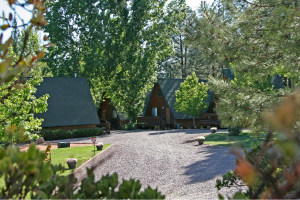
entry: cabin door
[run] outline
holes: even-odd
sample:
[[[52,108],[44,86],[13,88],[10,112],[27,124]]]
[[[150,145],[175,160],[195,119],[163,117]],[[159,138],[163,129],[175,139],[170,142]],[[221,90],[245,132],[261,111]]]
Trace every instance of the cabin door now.
[[[103,109],[102,112],[102,119],[106,119],[105,118],[106,109]]]
[[[170,112],[169,108],[164,109],[166,110],[166,123],[169,124],[170,124]]]

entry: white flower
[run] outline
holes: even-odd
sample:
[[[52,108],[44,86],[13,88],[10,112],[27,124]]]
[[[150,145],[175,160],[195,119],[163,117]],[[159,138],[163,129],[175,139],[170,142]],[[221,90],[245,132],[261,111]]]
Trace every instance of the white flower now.
[[[97,143],[96,146],[103,146],[103,143]]]
[[[205,140],[205,137],[204,136],[200,136],[195,139],[197,140]]]
[[[213,127],[209,130],[217,130],[217,127]]]
[[[68,158],[67,160],[67,164],[69,162],[77,162],[77,159],[73,158]]]

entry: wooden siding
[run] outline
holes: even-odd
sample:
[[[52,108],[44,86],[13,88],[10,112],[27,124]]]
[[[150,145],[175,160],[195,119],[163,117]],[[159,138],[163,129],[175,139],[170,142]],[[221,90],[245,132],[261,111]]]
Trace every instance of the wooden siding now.
[[[146,116],[152,116],[152,109],[153,107],[157,107],[157,116],[161,117],[162,119],[166,121],[166,108],[168,108],[167,102],[166,102],[164,97],[162,96],[158,96],[158,89],[160,89],[158,84],[155,84],[151,99],[145,115]],[[171,113],[170,114],[170,123],[173,125],[175,125],[171,123],[174,122],[174,119]],[[164,110],[163,108],[164,106]]]
[[[118,129],[122,129],[122,125],[128,124],[129,122],[129,120],[122,121],[118,119],[118,125],[119,125]]]
[[[181,127],[186,128],[193,128],[193,119],[176,119],[176,124],[181,124]],[[198,129],[199,127],[199,119],[195,119],[195,127],[196,125]]]
[[[121,129],[122,126],[130,122],[128,120],[122,121],[118,118],[113,118],[113,110],[115,110],[115,108],[114,106],[109,103],[111,103],[110,99],[105,98],[103,102],[101,104],[98,113],[99,118],[101,119],[105,119],[111,122],[111,129]],[[105,110],[105,114],[103,117],[103,110]]]
[[[102,119],[113,120],[112,113],[113,110],[115,110],[115,107],[109,103],[112,102],[108,99],[106,97],[102,103],[101,102],[100,108],[98,112],[98,115],[100,119]],[[105,116],[103,116],[102,111],[105,110]]]

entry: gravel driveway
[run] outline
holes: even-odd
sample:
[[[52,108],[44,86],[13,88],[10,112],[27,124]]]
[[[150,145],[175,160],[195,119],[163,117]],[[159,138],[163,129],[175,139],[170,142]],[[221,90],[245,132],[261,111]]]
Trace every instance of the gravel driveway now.
[[[97,142],[110,143],[114,145],[88,162],[78,169],[75,173],[80,180],[86,175],[85,171],[85,167],[96,165],[95,174],[96,180],[100,179],[102,175],[110,174],[117,172],[120,180],[133,178],[139,179],[143,187],[149,186],[153,188],[157,188],[165,195],[167,199],[214,199],[218,198],[218,193],[215,187],[216,179],[228,171],[234,169],[236,157],[231,153],[231,149],[227,147],[223,147],[206,145],[198,145],[194,140],[197,136],[209,134],[209,130],[197,130],[183,129],[179,130],[149,130],[121,131],[112,131],[111,135],[106,135],[97,137]],[[63,141],[80,142],[90,142],[90,138],[70,139]],[[222,189],[221,194],[232,194],[234,190]],[[222,130],[217,131],[222,133]]]

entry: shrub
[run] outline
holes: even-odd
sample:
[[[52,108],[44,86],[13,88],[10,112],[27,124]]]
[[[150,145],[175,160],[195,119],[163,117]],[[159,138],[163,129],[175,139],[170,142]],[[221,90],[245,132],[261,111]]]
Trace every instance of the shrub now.
[[[40,137],[41,136],[46,140],[55,140],[73,138],[88,137],[95,136],[99,136],[104,134],[104,133],[103,129],[97,129],[99,128],[93,129],[94,128],[90,128],[88,129],[82,129],[72,130],[66,131],[58,129],[58,130],[43,129],[40,133]]]
[[[239,135],[241,132],[242,128],[238,126],[236,127],[228,127],[229,136],[230,135]]]
[[[125,125],[125,130],[132,130],[136,129],[136,124],[134,123],[129,123]]]

